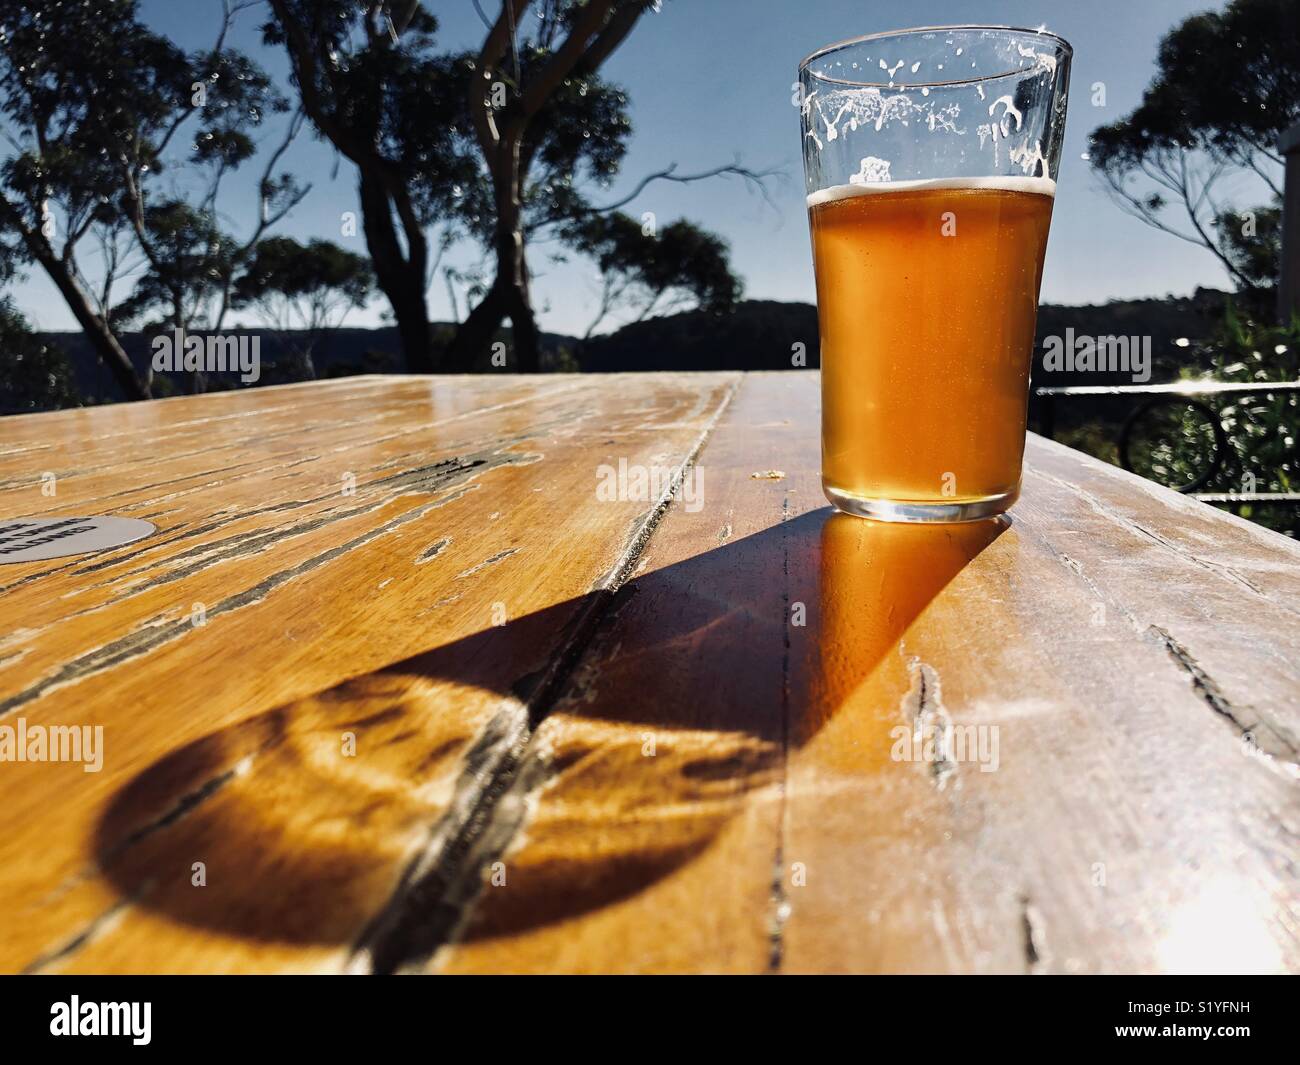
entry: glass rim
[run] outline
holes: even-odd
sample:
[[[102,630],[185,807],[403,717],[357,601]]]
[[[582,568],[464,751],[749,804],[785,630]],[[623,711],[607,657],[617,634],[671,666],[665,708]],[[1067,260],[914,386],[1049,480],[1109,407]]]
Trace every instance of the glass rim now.
[[[852,87],[871,88],[895,88],[901,91],[919,88],[932,88],[973,84],[1025,73],[1024,68],[942,81],[909,81],[904,83],[838,78],[824,75],[809,69],[809,64],[821,57],[848,47],[871,41],[933,33],[961,31],[994,31],[1045,39],[1054,42],[1067,59],[1073,57],[1073,47],[1066,39],[1049,30],[1004,25],[958,24],[888,30],[846,39],[824,46],[807,55],[798,65],[797,71],[824,82]]]

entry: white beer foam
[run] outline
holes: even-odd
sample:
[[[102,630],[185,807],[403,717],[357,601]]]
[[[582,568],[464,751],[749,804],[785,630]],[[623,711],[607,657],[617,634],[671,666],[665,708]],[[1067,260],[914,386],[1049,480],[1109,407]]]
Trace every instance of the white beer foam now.
[[[988,190],[1020,192],[1055,197],[1056,183],[1053,179],[1044,177],[1000,176],[975,177],[921,179],[855,183],[834,186],[808,195],[806,204],[810,207],[853,197],[923,189]]]

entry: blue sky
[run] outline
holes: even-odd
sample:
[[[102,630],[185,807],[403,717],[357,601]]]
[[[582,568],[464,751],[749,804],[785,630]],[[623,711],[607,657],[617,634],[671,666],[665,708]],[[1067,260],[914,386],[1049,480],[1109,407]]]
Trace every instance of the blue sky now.
[[[750,298],[812,301],[813,289],[801,172],[798,112],[789,102],[796,66],[805,53],[842,38],[902,27],[976,22],[1050,28],[1070,41],[1075,50],[1070,113],[1042,294],[1044,301],[1073,304],[1191,292],[1198,285],[1228,287],[1226,276],[1211,255],[1128,217],[1107,199],[1082,156],[1089,131],[1132,110],[1152,75],[1159,37],[1183,17],[1217,5],[1187,0],[1087,0],[956,2],[952,0],[664,0],[661,12],[647,15],[604,68],[604,75],[629,90],[634,131],[622,174],[607,194],[612,201],[642,176],[675,161],[685,173],[740,159],[750,167],[783,169],[785,177],[769,185],[773,206],[732,178],[691,184],[653,183],[627,211],[654,211],[661,224],[684,215],[725,236]],[[305,134],[286,157],[285,164],[314,185],[311,193],[278,231],[299,237],[323,236],[364,251],[364,240],[339,236],[339,215],[357,209],[354,171],[327,146]],[[581,260],[556,266],[540,253],[532,257],[540,322],[546,330],[583,333],[593,314],[597,274]],[[189,49],[210,43],[218,20],[219,0],[143,0],[142,17]],[[41,329],[73,328],[71,317],[44,276],[34,270],[16,293],[18,303]],[[425,0],[442,22],[441,40],[448,49],[475,47],[485,32],[470,0]],[[245,11],[233,39],[283,82],[288,66],[280,52],[262,48],[257,28],[262,12]],[[236,232],[253,207],[254,163],[227,184],[222,206]],[[430,289],[430,318],[443,321],[452,315],[441,278]],[[1242,180],[1236,201],[1242,208],[1264,201],[1260,188]],[[384,308],[382,298],[347,324],[378,324]],[[1106,107],[1091,106],[1091,85],[1105,83]],[[495,12],[496,0],[481,0],[485,10]],[[450,261],[468,262],[468,251]]]

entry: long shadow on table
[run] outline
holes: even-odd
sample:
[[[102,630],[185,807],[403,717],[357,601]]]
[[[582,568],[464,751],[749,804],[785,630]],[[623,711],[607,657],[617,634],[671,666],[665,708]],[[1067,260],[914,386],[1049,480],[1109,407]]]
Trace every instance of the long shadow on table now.
[[[888,762],[888,733],[911,681],[898,647],[910,624],[1008,526],[1006,519],[938,527],[886,525],[835,515],[827,507],[638,576],[622,589],[590,628],[591,597],[576,598],[465,637],[207,736],[150,765],[117,794],[97,829],[96,861],[124,897],[180,923],[269,943],[328,944],[353,943],[446,806],[452,774],[504,695],[544,700],[548,754],[532,765],[546,791],[527,827],[527,843],[509,856],[505,888],[484,892],[465,937],[507,935],[593,910],[634,895],[700,855],[746,804],[778,783],[786,750],[807,744],[869,677],[880,677],[881,762]],[[585,645],[555,700],[544,669],[555,647],[577,635]]]

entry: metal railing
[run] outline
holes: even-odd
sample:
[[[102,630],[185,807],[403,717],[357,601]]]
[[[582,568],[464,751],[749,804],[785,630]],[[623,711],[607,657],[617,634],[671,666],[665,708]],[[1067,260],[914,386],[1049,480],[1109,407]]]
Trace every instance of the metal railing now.
[[[1118,385],[1043,387],[1034,389],[1034,394],[1043,400],[1040,427],[1044,436],[1055,438],[1055,403],[1057,397],[1094,396],[1101,397],[1146,396],[1150,398],[1135,407],[1123,424],[1118,442],[1118,456],[1122,467],[1136,473],[1131,453],[1133,442],[1146,421],[1163,406],[1180,406],[1193,408],[1207,424],[1214,441],[1209,467],[1185,485],[1167,486],[1206,502],[1300,504],[1300,493],[1200,492],[1195,490],[1209,483],[1221,469],[1229,448],[1228,436],[1220,415],[1206,400],[1231,395],[1300,393],[1300,381],[1239,383],[1189,380],[1151,385]]]

